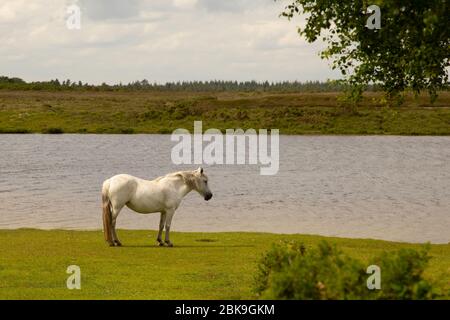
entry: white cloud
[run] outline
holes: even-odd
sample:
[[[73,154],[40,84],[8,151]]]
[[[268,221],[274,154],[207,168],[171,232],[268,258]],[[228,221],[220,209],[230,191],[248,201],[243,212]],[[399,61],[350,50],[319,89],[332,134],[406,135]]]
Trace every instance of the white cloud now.
[[[252,10],[259,7],[266,5],[270,5],[272,0],[228,0],[224,1],[214,0],[198,0],[198,6],[206,9],[212,12],[227,12],[242,13],[243,11]]]
[[[0,69],[3,74],[22,77],[27,80],[44,80],[54,78],[88,81],[96,83],[107,82],[111,83],[131,81],[146,78],[151,81],[204,80],[217,79],[240,80],[316,80],[339,76],[331,72],[327,64],[318,57],[320,46],[305,43],[296,32],[296,24],[277,17],[285,4],[268,0],[216,0],[133,0],[129,1],[113,0],[81,0],[77,1],[43,0],[34,1],[18,0],[2,0],[0,7]],[[82,29],[70,31],[65,26],[66,5],[77,3],[82,7]]]
[[[173,0],[174,2],[174,6],[176,7],[185,9],[186,8],[192,8],[196,6],[198,1],[196,0]]]

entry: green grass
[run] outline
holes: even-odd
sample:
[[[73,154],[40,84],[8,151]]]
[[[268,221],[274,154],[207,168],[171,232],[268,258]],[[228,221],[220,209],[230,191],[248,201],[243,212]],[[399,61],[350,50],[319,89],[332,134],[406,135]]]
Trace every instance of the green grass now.
[[[302,235],[284,235],[253,233],[173,233],[172,237],[175,247],[171,248],[155,246],[156,231],[134,231],[120,230],[119,234],[124,246],[112,248],[106,246],[101,231],[45,231],[26,229],[0,231],[0,299],[249,299],[254,298],[251,289],[257,262],[261,256],[273,243],[282,239],[298,240],[304,242],[306,246],[314,246],[321,240],[326,239],[336,244],[345,252],[354,257],[365,261],[385,250],[393,250],[406,247],[419,249],[422,245],[371,240],[330,238]],[[431,280],[444,292],[450,292],[450,245],[432,245],[430,253],[432,257],[425,276]],[[66,285],[66,268],[73,264],[81,266],[82,290],[67,290]]]
[[[214,128],[224,130],[229,128],[280,129],[281,134],[358,134],[421,135],[450,135],[450,92],[441,92],[437,101],[432,106],[426,96],[414,97],[409,95],[401,108],[386,108],[379,103],[381,95],[377,93],[366,93],[363,101],[356,112],[351,112],[340,106],[338,93],[243,93],[143,92],[70,92],[12,91],[0,90],[0,133],[159,133],[168,134],[178,127],[192,130],[194,120],[203,120],[203,129]]]

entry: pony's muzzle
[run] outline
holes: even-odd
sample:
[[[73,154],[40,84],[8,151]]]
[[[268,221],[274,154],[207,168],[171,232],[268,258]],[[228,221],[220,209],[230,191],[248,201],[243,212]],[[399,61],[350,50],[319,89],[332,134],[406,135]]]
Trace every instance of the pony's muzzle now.
[[[207,193],[204,198],[206,201],[210,200],[212,198],[213,194],[211,193]]]

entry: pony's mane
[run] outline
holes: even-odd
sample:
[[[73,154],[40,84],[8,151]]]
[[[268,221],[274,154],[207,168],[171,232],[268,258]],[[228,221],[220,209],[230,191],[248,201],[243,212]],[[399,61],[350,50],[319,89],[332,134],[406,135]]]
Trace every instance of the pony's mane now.
[[[187,184],[192,184],[193,176],[193,171],[177,171],[179,172],[175,172],[167,174],[163,176],[161,176],[155,179],[154,181],[159,181],[164,178],[173,178],[178,177],[182,178],[185,182]]]

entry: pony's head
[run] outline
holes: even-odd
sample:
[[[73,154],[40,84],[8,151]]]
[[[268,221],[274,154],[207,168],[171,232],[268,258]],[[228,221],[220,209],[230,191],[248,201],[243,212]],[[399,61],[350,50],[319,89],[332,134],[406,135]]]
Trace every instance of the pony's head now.
[[[193,171],[193,175],[192,184],[193,189],[197,191],[199,194],[203,196],[206,201],[210,200],[211,199],[213,195],[208,185],[208,178],[204,173],[204,172],[203,168],[199,167],[197,170]]]

